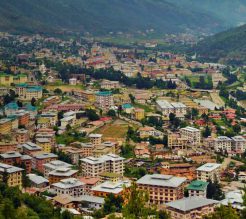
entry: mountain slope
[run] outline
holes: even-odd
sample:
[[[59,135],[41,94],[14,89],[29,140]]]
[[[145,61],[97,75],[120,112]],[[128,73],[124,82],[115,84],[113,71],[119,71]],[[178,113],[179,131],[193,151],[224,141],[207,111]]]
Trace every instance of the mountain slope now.
[[[183,6],[184,7],[195,10],[200,10],[208,13],[212,13],[213,14],[219,18],[224,21],[227,26],[236,26],[241,25],[246,23],[246,0],[167,0],[170,2],[178,4]]]
[[[214,62],[219,61],[223,63],[233,64],[246,65],[246,25],[243,25],[243,26],[232,29],[228,31],[223,32],[207,38],[199,43],[193,48],[193,52],[196,52],[198,56],[202,59]]]
[[[63,29],[103,34],[113,31],[131,32],[144,31],[147,29],[153,29],[157,32],[162,33],[166,33],[181,32],[187,29],[191,29],[203,31],[214,30],[222,27],[220,20],[208,14],[192,10],[188,10],[173,4],[164,0],[41,0],[0,0],[0,30],[9,31],[25,31],[30,32],[59,30]]]

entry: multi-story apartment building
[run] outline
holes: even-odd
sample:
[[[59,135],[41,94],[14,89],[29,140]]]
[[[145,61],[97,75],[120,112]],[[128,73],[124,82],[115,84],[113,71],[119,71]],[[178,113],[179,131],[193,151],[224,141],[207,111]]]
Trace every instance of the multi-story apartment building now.
[[[120,195],[124,195],[124,191],[131,186],[131,185],[130,181],[126,180],[124,181],[118,181],[116,182],[106,181],[102,183],[97,185],[91,189],[93,195],[95,196],[102,197],[106,197],[110,194],[112,194],[116,196]]]
[[[20,129],[16,130],[16,135],[15,133],[16,140],[18,143],[19,144],[23,144],[29,141],[29,134],[28,130],[24,129]]]
[[[47,138],[36,138],[35,140],[37,145],[41,147],[43,152],[50,153],[51,151],[51,140]]]
[[[29,101],[33,99],[31,98],[35,98],[37,100],[42,98],[42,95],[43,91],[41,86],[31,86],[24,83],[22,83],[17,85],[16,86],[16,92],[20,99],[25,100],[29,100]]]
[[[21,145],[21,150],[24,154],[32,156],[34,154],[38,152],[41,152],[42,148],[36,144],[31,142],[27,142]]]
[[[192,219],[197,218],[195,219],[200,219],[207,215],[211,213],[213,213],[215,208],[218,203],[218,201],[213,200],[195,196],[195,197],[184,198],[182,199],[173,201],[166,204],[167,208],[167,211],[170,215],[172,219]]]
[[[57,113],[53,112],[45,112],[40,115],[39,114],[38,121],[38,128],[52,128],[57,124],[58,120]]]
[[[72,165],[62,161],[58,160],[54,160],[50,162],[43,165],[44,167],[44,175],[47,179],[49,174],[52,171],[57,170],[55,169],[66,168],[71,168],[72,166]]]
[[[1,139],[5,141],[0,141],[0,153],[5,153],[9,151],[16,151],[17,149],[17,145],[18,143],[14,141],[9,141],[3,139]]]
[[[181,133],[176,133],[168,132],[168,147],[172,149],[172,151],[177,150],[175,151],[183,150],[187,149],[188,143],[187,145],[188,141],[187,138],[182,138],[180,134]]]
[[[184,104],[179,102],[175,102],[169,103],[168,101],[164,100],[157,100],[156,103],[157,110],[161,111],[164,116],[168,117],[170,113],[174,113],[177,117],[184,117],[184,116],[187,112],[187,108]]]
[[[115,81],[103,80],[100,85],[102,89],[116,89],[120,87],[119,82],[120,81]]]
[[[2,163],[0,163],[0,181],[5,181],[5,184],[6,182],[8,186],[13,187],[18,186],[21,190],[22,186],[22,173],[23,169],[21,168],[6,164]],[[5,177],[5,173],[6,175],[8,177]]]
[[[0,153],[0,158],[1,162],[10,165],[21,165],[25,166],[26,172],[29,173],[31,172],[32,164],[32,159],[31,157],[27,155],[23,155],[18,152],[14,151],[8,151],[8,152],[1,154]]]
[[[187,188],[189,195],[189,197],[194,196],[198,196],[206,198],[207,196],[207,187],[209,183],[207,182],[202,181],[198,180],[194,180],[196,181],[193,181],[189,184]]]
[[[224,136],[221,136],[217,137],[214,141],[214,150],[218,152],[219,151],[225,151],[230,152],[232,149],[232,139],[228,138],[230,137]]]
[[[96,146],[101,145],[102,141],[102,134],[91,134],[89,135],[90,141],[91,143]]]
[[[58,156],[56,154],[50,153],[40,152],[38,152],[33,155],[32,163],[33,169],[36,169],[41,172],[44,173],[44,164],[48,163],[52,161],[57,160]]]
[[[9,134],[11,132],[12,128],[12,124],[11,119],[5,118],[1,119],[0,120],[0,133],[3,134]]]
[[[149,202],[152,204],[157,204],[157,205],[172,201],[183,198],[184,196],[184,188],[187,179],[184,177],[176,177],[171,175],[167,175],[157,174],[149,175],[147,174],[138,180],[137,183],[138,188],[147,192],[148,192],[149,196]]]
[[[206,181],[211,180],[213,182],[217,181],[220,182],[220,174],[221,168],[220,170],[221,164],[213,163],[207,163],[203,165],[196,169],[197,173],[197,179],[203,181],[208,182]]]
[[[96,98],[95,94],[93,93],[95,92],[87,91],[74,91],[74,96],[78,97],[85,101],[87,101],[93,103],[91,102],[95,102]]]
[[[186,126],[188,127],[182,128],[180,130],[181,138],[187,139],[189,143],[191,143],[193,145],[199,145],[201,141],[201,134],[200,130],[192,127]]]
[[[246,139],[244,137],[240,136],[236,136],[232,137],[232,150],[236,152],[241,153],[245,152],[246,148]]]
[[[68,179],[64,179],[59,182],[55,183],[50,186],[52,190],[57,194],[55,195],[62,195],[64,194],[69,195],[73,197],[79,197],[83,195],[86,195],[84,187],[86,185],[79,180],[75,178],[66,178]]]
[[[64,179],[72,178],[76,178],[77,176],[78,170],[73,170],[70,168],[59,168],[54,170],[50,172],[49,173],[49,183],[51,184],[56,183]]]
[[[140,108],[136,108],[133,110],[134,114],[134,118],[139,121],[140,121],[145,118],[145,110]]]
[[[108,91],[102,91],[104,92],[100,92],[96,93],[96,102],[97,106],[103,109],[108,109],[113,106],[114,106],[114,104],[112,92]]]
[[[1,73],[0,76],[0,85],[11,86],[13,84],[26,83],[28,79],[27,75],[25,74],[12,75],[3,73]]]
[[[82,175],[85,176],[95,177],[99,177],[100,174],[106,172],[117,173],[121,175],[123,175],[124,171],[124,158],[114,154],[110,154],[97,158],[93,157],[89,157],[81,159]]]

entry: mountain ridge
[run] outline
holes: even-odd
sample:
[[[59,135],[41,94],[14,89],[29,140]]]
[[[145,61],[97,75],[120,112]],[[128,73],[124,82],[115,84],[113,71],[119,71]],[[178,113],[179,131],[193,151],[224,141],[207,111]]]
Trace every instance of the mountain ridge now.
[[[183,32],[187,30],[211,31],[215,29],[219,29],[223,28],[222,22],[214,16],[201,12],[185,9],[169,2],[165,0],[99,0],[51,0],[21,0],[1,0],[0,5],[0,30],[5,31],[17,32],[24,30],[23,32],[30,32],[62,30],[69,30],[81,32],[89,32],[95,34],[106,34],[110,32],[132,32],[145,31],[148,29],[153,29],[157,32],[162,33],[168,33]]]

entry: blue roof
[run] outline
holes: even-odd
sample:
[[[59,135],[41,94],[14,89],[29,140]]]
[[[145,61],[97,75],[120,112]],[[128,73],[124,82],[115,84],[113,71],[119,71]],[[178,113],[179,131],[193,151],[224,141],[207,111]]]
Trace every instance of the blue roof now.
[[[31,92],[42,91],[42,87],[40,86],[28,86],[27,89],[27,91]]]
[[[123,104],[122,107],[124,109],[129,109],[134,107],[130,104],[128,102],[127,104]]]
[[[101,92],[97,92],[96,95],[101,96],[108,96],[112,95],[112,92],[110,91],[99,91]]]
[[[6,105],[5,106],[6,109],[18,110],[19,108],[17,103],[16,102],[12,102],[10,103],[9,103]]]
[[[37,107],[33,106],[29,103],[28,102],[25,106],[26,110],[29,111],[36,111],[37,109]]]

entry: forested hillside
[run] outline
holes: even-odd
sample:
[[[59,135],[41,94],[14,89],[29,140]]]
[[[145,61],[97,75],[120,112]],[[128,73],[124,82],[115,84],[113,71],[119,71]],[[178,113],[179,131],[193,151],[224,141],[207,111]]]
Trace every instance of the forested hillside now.
[[[89,32],[95,34],[103,34],[111,32],[131,32],[135,33],[139,31],[144,31],[152,29],[159,33],[169,33],[182,32],[188,29],[203,31],[211,31],[218,30],[223,26],[221,21],[208,13],[205,13],[201,11],[185,9],[178,4],[174,4],[165,0],[88,0],[11,0],[0,0],[0,31],[25,32],[38,32],[59,31],[64,29],[85,32]]]

